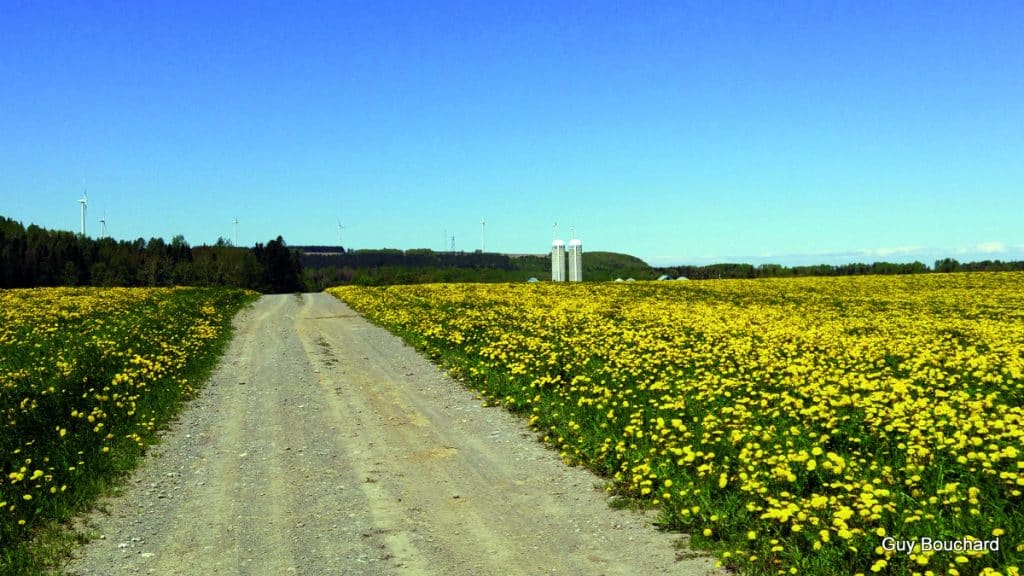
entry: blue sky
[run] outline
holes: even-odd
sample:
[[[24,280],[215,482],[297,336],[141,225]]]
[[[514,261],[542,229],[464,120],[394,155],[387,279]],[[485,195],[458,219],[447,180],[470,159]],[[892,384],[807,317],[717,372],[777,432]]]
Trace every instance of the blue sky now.
[[[487,251],[545,253],[555,221],[564,240],[573,225],[587,250],[625,251],[657,264],[733,261],[794,263],[931,260],[938,257],[1024,259],[1024,8],[1019,2],[796,2],[792,3],[428,2],[223,3],[219,2],[0,2],[0,214],[45,227],[78,230],[82,187],[89,191],[88,234],[96,235],[104,211],[110,235],[125,239],[182,234],[194,245],[231,237],[236,216],[240,245],[283,236],[291,244],[335,244],[340,218],[346,247],[443,248],[454,233],[457,250],[480,248],[480,220],[485,218]]]

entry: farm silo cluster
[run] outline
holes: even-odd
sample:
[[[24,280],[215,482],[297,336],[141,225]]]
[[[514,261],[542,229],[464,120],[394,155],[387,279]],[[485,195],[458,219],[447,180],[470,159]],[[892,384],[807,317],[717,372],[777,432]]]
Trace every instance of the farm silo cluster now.
[[[561,240],[555,240],[552,244],[551,260],[552,266],[552,281],[557,282],[567,281],[578,282],[582,280],[582,242],[574,238],[568,243],[568,255],[565,243]]]

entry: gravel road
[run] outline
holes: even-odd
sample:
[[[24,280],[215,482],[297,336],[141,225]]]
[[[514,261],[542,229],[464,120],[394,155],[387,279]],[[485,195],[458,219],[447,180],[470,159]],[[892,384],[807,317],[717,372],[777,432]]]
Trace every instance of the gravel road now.
[[[565,467],[555,452],[542,446],[522,421],[497,408],[483,408],[478,398],[389,333],[365,321],[332,296],[320,294],[265,296],[235,319],[236,335],[214,376],[115,497],[106,500],[82,523],[93,538],[66,567],[67,573],[82,575],[146,574],[312,574],[501,574],[709,574],[714,560],[674,546],[680,535],[659,532],[641,514],[609,508],[599,479],[583,469]]]

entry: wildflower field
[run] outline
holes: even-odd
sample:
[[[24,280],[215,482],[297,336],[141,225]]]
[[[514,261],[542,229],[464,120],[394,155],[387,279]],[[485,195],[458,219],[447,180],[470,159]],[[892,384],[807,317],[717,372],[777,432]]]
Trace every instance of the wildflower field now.
[[[1024,273],[968,274],[613,284],[436,285],[332,288],[328,291],[449,367],[492,401],[528,417],[531,425],[569,461],[604,474],[615,494],[657,507],[663,525],[691,533],[694,546],[713,549],[723,565],[747,574],[1017,574],[1024,561]]]
[[[193,388],[193,383],[208,370],[226,339],[230,320],[237,310],[256,296],[243,290],[174,288],[38,288],[0,291],[0,573],[9,574],[38,571],[40,560],[29,551],[27,538],[51,522],[63,520],[94,498],[110,478],[128,468]]]

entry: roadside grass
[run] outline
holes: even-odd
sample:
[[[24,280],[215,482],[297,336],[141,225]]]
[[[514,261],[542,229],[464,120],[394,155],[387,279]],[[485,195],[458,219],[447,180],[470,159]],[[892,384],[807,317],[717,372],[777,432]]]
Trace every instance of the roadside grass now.
[[[182,407],[214,369],[231,336],[231,318],[259,295],[243,290],[178,288],[160,289],[40,288],[0,292],[0,368],[0,473],[0,574],[26,576],[58,572],[72,550],[89,537],[70,525],[71,520],[94,504],[99,496],[110,494]]]

